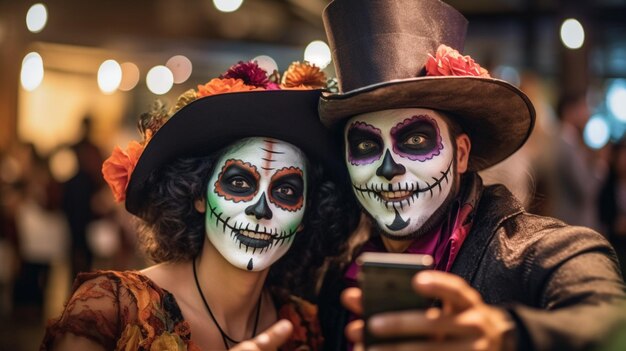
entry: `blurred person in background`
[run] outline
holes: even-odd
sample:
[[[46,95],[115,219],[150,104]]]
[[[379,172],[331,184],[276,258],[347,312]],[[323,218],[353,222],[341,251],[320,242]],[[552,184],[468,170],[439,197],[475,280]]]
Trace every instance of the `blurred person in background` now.
[[[63,184],[63,194],[62,207],[68,221],[71,235],[71,244],[70,255],[72,278],[80,272],[91,271],[93,260],[93,252],[88,244],[87,235],[87,230],[90,223],[99,218],[99,214],[94,210],[94,198],[104,186],[100,170],[103,160],[100,149],[92,142],[93,132],[93,119],[89,116],[85,116],[81,123],[81,139],[70,147],[76,156],[78,167],[76,174]]]
[[[254,62],[240,62],[220,77],[182,95],[172,111],[159,104],[141,118],[142,143],[132,141],[125,152],[117,147],[103,165],[102,172],[118,201],[125,201],[126,209],[140,218],[145,252],[157,264],[141,271],[101,271],[79,274],[73,288],[74,292],[60,318],[49,323],[41,350],[209,350],[226,349],[249,350],[290,350],[320,350],[322,341],[314,306],[293,294],[310,295],[313,290],[316,272],[326,256],[340,251],[347,236],[351,201],[335,183],[344,179],[339,155],[334,154],[330,136],[318,119],[317,109],[321,88],[326,85],[325,75],[317,68],[306,63],[294,63],[280,80],[274,80]]]
[[[606,161],[586,145],[583,138],[583,131],[591,115],[585,92],[564,93],[558,102],[557,113],[560,123],[559,136],[555,156],[556,163],[554,169],[555,173],[554,194],[552,206],[552,216],[574,225],[586,226],[604,233],[605,231],[600,222],[597,209],[598,194],[607,172]]]
[[[14,280],[18,271],[20,259],[18,255],[18,233],[16,220],[18,208],[24,195],[24,181],[22,178],[22,168],[14,154],[16,147],[15,145],[5,152],[0,155],[0,260],[1,264],[0,271],[0,317],[8,317],[12,309],[12,297]]]
[[[551,187],[553,186],[554,162],[554,140],[557,133],[556,117],[554,111],[546,99],[545,88],[541,77],[533,72],[525,72],[521,77],[520,89],[526,93],[536,110],[536,121],[530,136],[522,148],[508,158],[492,167],[480,172],[485,184],[503,184],[510,190],[529,212],[542,215],[549,215]]]
[[[622,267],[622,272],[626,272],[626,137],[613,145],[611,152],[608,177],[604,183],[600,192],[598,209],[600,219],[607,229],[607,233],[609,240],[615,248]]]
[[[16,236],[14,246],[19,256],[19,262],[12,291],[14,313],[19,319],[40,322],[44,316],[44,298],[50,271],[51,262],[64,253],[63,240],[67,231],[65,220],[60,212],[60,186],[51,175],[47,159],[40,156],[33,144],[25,143],[18,143],[12,150],[13,160],[17,161],[14,166],[17,171],[17,176],[13,181],[5,200],[9,223],[13,219]]]

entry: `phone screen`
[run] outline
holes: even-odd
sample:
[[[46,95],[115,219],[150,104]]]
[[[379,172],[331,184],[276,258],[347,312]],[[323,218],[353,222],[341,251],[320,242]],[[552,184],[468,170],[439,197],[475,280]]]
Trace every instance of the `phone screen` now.
[[[415,309],[425,309],[432,306],[433,300],[419,296],[412,287],[411,281],[415,274],[421,270],[432,269],[433,257],[428,255],[381,253],[364,253],[356,260],[361,269],[358,278],[359,284],[363,293],[363,302],[365,326],[365,346],[380,343],[390,343],[397,342],[404,339],[378,339],[369,334],[367,330],[367,322],[369,317],[377,313]]]

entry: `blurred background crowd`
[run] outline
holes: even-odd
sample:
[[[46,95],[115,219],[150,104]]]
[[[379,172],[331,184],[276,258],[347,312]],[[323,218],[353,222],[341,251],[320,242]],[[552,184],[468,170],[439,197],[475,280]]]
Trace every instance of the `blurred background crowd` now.
[[[101,164],[115,146],[137,138],[136,120],[158,98],[171,105],[179,94],[220,74],[239,60],[257,60],[266,70],[285,69],[293,61],[307,60],[323,68],[328,76],[335,76],[320,14],[329,0],[53,0],[41,2],[0,0],[0,326],[0,350],[29,350],[37,348],[47,319],[60,313],[76,272],[97,269],[141,269],[147,262],[137,254],[133,220],[114,199],[101,177]],[[537,122],[528,143],[511,158],[482,174],[487,183],[504,182],[533,213],[557,217],[571,224],[590,226],[608,237],[626,264],[626,0],[446,0],[470,20],[465,52],[490,71],[491,75],[517,85],[529,95],[537,110]]]

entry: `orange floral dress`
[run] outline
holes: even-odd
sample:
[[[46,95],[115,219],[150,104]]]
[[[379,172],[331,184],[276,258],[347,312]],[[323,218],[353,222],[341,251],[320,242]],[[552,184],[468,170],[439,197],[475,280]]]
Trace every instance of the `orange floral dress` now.
[[[177,350],[200,351],[199,347],[193,343],[188,322],[183,319],[182,314],[172,294],[158,286],[144,275],[136,271],[98,271],[79,274],[74,283],[73,293],[60,318],[49,321],[40,351],[51,349],[56,337],[69,332],[75,335],[87,338],[101,345],[108,350],[141,350],[152,351]],[[322,349],[322,339],[317,317],[317,307],[297,297],[291,297],[278,307],[278,317],[290,320],[294,326],[294,331],[290,339],[282,346],[281,350],[315,351]]]

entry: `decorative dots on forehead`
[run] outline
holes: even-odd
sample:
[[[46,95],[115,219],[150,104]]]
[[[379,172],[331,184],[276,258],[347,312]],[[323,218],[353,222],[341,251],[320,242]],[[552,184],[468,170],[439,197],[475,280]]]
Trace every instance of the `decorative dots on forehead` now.
[[[429,160],[439,155],[444,147],[442,141],[441,133],[437,121],[428,115],[415,115],[402,121],[393,127],[390,132],[393,146],[393,151],[400,156],[409,160],[423,162]]]
[[[222,168],[214,185],[215,189],[215,193],[219,196],[231,201],[238,202],[244,202],[251,201],[258,191],[258,184],[260,179],[260,175],[257,170],[256,166],[238,159],[228,159]]]

